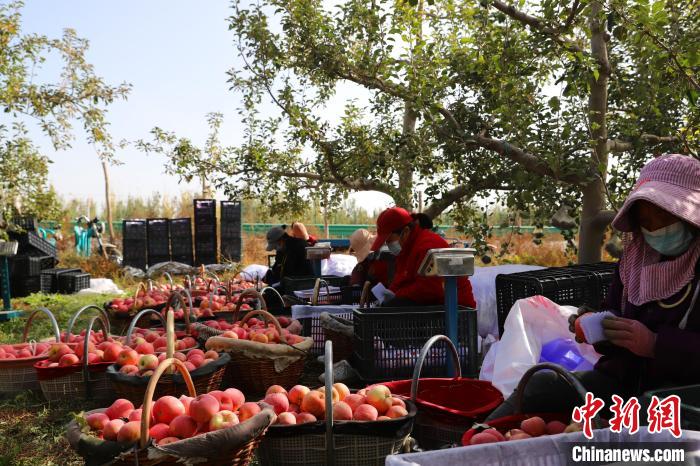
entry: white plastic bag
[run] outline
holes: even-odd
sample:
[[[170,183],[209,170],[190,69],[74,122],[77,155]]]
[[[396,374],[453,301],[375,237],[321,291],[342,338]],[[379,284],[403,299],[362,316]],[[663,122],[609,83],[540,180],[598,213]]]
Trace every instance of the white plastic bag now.
[[[357,258],[354,256],[346,254],[331,254],[330,258],[322,260],[322,275],[329,275],[341,277],[352,275],[352,271],[357,264]]]
[[[559,338],[570,339],[574,337],[569,330],[568,317],[578,311],[573,306],[561,306],[542,296],[535,296],[529,298],[518,300],[509,313],[504,326],[504,334],[500,341],[492,346],[485,358],[480,378],[490,381],[507,397],[512,393],[522,376],[530,367],[539,362],[542,345]],[[590,344],[579,344],[578,348],[582,356],[591,364],[595,364],[600,356]]]

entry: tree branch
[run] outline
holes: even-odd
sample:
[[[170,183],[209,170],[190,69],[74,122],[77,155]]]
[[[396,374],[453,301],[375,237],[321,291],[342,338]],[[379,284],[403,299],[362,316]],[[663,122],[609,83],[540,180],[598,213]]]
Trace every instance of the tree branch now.
[[[528,14],[522,11],[517,9],[513,5],[508,5],[500,0],[491,0],[491,4],[497,9],[508,16],[546,35],[569,51],[581,53],[587,55],[583,48],[569,39],[562,37],[559,30],[548,25],[540,18]],[[574,11],[572,6],[572,12]]]
[[[653,144],[669,143],[682,142],[681,138],[677,136],[660,136],[644,133],[639,138],[639,140],[646,144],[652,145]],[[634,143],[630,141],[625,141],[617,139],[610,139],[608,142],[608,149],[612,152],[623,152],[631,150],[635,147]]]

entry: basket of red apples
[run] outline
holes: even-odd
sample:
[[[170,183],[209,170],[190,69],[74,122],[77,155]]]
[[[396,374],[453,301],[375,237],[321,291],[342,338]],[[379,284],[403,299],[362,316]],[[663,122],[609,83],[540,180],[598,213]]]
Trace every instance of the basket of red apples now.
[[[121,298],[115,298],[106,305],[107,310],[116,317],[127,319],[143,309],[149,308],[158,310],[163,307],[168,300],[171,291],[157,288],[148,289],[142,281],[137,287],[136,291],[133,297]]]
[[[267,466],[318,465],[384,465],[386,456],[397,453],[402,450],[412,429],[416,411],[415,404],[393,396],[387,386],[376,384],[352,394],[343,383],[332,383],[332,342],[326,342],[326,381],[324,386],[315,390],[299,385],[292,387],[288,392],[281,387],[275,386],[269,388],[263,402],[272,406],[277,415],[277,421],[270,428],[258,453],[260,463]]]
[[[570,422],[571,413],[542,413],[522,414],[522,395],[533,374],[542,370],[548,370],[553,371],[568,383],[581,397],[581,401],[585,403],[586,390],[578,380],[569,372],[559,365],[548,363],[541,363],[530,368],[522,377],[516,389],[515,414],[494,419],[482,424],[475,424],[472,428],[465,432],[461,440],[463,446],[506,441],[513,441],[524,440],[545,435],[556,435],[581,431],[581,424],[574,422]],[[593,420],[594,428],[603,428],[603,422],[597,414]]]
[[[430,338],[420,351],[412,379],[393,381],[385,384],[393,393],[405,399],[409,399],[416,404],[418,413],[412,435],[423,449],[432,450],[459,443],[465,431],[475,423],[481,421],[504,401],[500,391],[489,382],[462,377],[458,353],[450,339],[443,335],[437,335]],[[446,346],[445,351],[451,356],[456,375],[451,378],[420,378],[421,373],[425,360],[431,357],[433,348],[439,342]]]
[[[107,408],[79,414],[67,425],[67,436],[69,443],[85,460],[87,464],[134,465],[175,465],[200,463],[210,465],[248,465],[260,441],[275,418],[274,412],[270,409],[262,409],[258,404],[246,403],[243,393],[238,390],[214,391],[197,396],[197,391],[184,362],[171,357],[160,363],[149,380],[139,409],[131,400],[120,398]],[[189,396],[156,396],[157,389],[166,373],[172,370],[171,365],[175,367],[184,381]]]
[[[147,342],[137,345],[134,349],[126,348],[120,353],[115,364],[111,365],[107,370],[107,376],[119,397],[135,402],[143,399],[148,384],[155,370],[164,359],[174,358],[183,362],[198,391],[205,393],[219,388],[230,357],[226,354],[221,355],[213,350],[205,352],[196,348],[189,349],[186,353],[177,350],[174,327],[173,311],[169,311],[166,336],[158,338],[164,338],[165,351],[158,354],[153,345]],[[168,395],[178,396],[187,392],[187,388],[184,380],[180,375],[167,373],[161,377],[155,389],[155,393],[157,397]],[[182,341],[189,339],[195,341],[190,337],[185,337]]]
[[[89,322],[85,333],[78,336],[66,332],[66,340],[70,343],[52,343],[48,351],[48,359],[35,363],[34,367],[44,397],[49,401],[59,401],[71,397],[75,397],[98,401],[110,401],[114,399],[114,393],[105,374],[106,368],[114,362],[122,348],[122,343],[109,335],[109,324],[102,314],[91,318]],[[93,327],[96,322],[100,322],[102,329],[100,333],[94,332]]]
[[[39,391],[40,387],[34,365],[38,362],[45,360],[49,357],[50,342],[26,342],[33,319],[42,313],[46,314],[51,321],[54,333],[55,342],[60,342],[60,333],[57,321],[54,316],[48,309],[40,307],[29,315],[23,331],[22,343],[0,345],[0,395],[15,395],[26,390],[34,390]]]
[[[222,334],[208,339],[205,346],[207,350],[227,353],[231,356],[224,384],[235,386],[249,393],[263,393],[270,385],[293,386],[298,382],[302,374],[308,352],[313,343],[313,339],[292,334],[287,330],[282,328],[278,320],[266,311],[254,310],[246,314],[237,327]],[[257,320],[254,315],[261,315],[266,321]]]

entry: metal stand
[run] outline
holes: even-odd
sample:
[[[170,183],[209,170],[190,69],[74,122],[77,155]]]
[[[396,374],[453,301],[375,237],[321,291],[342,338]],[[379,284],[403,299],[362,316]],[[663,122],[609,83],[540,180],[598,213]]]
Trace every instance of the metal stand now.
[[[445,282],[444,289],[445,315],[446,331],[448,337],[455,347],[459,347],[458,330],[458,304],[457,281],[457,277],[451,276],[447,276],[443,278]],[[456,376],[456,371],[452,359],[448,358],[447,363],[448,374],[451,378]]]

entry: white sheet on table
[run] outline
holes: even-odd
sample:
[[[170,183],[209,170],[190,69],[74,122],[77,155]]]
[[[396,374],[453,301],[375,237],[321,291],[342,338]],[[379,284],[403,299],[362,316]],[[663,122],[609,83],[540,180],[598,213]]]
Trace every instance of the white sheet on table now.
[[[478,312],[478,329],[479,335],[483,338],[490,334],[498,337],[498,330],[497,307],[495,280],[497,274],[507,274],[542,269],[543,267],[538,266],[513,264],[488,267],[475,267],[475,273],[470,279],[474,296],[477,304]]]
[[[113,280],[105,278],[90,278],[90,286],[89,288],[78,291],[78,294],[101,294],[105,293],[114,294],[122,294],[123,292],[114,282]]]
[[[262,279],[270,268],[266,266],[258,264],[251,264],[243,269],[240,274],[247,280],[254,280],[258,278]]]
[[[357,258],[354,256],[346,254],[331,254],[330,258],[322,260],[321,269],[322,267],[322,275],[329,275],[342,277],[351,275],[354,268],[357,264]]]
[[[641,427],[639,432],[633,435],[624,432],[619,434],[614,433],[607,429],[595,430],[593,440],[587,440],[581,432],[548,436],[544,436],[531,439],[478,445],[416,453],[387,456],[385,466],[462,466],[467,465],[490,466],[551,466],[568,464],[569,456],[569,443],[574,442],[582,444],[596,442],[595,447],[600,448],[604,446],[597,442],[613,442],[626,443],[649,442],[668,443],[668,448],[673,448],[672,442],[684,441],[690,443],[685,459],[687,465],[700,465],[700,432],[685,430],[680,440],[676,439],[669,433],[649,434],[645,427]],[[682,463],[664,463],[668,464],[684,464]],[[637,448],[631,444],[629,448]]]

